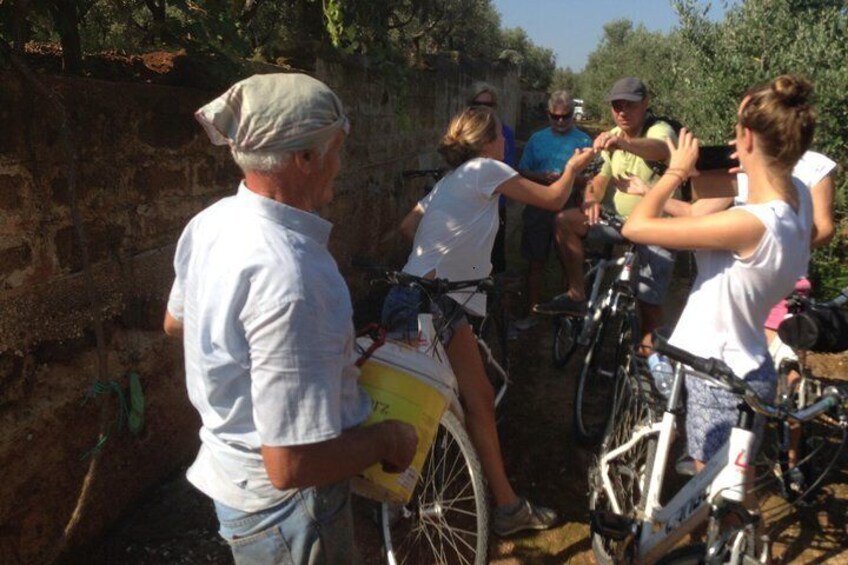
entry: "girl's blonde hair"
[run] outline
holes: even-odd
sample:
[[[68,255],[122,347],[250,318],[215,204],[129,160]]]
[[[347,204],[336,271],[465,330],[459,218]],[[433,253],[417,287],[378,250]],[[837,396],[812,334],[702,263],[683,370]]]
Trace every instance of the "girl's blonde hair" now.
[[[482,151],[484,146],[496,139],[498,130],[501,126],[497,118],[491,109],[487,107],[469,107],[453,118],[446,133],[441,140],[438,150],[448,164],[454,168],[473,158],[478,157]]]
[[[810,82],[798,76],[792,75],[781,75],[769,83],[755,88],[746,93],[747,101],[740,111],[739,124],[759,134],[762,150],[771,160],[774,167],[784,172],[790,171],[801,156],[811,146],[816,126],[816,113],[811,102],[813,88]]]

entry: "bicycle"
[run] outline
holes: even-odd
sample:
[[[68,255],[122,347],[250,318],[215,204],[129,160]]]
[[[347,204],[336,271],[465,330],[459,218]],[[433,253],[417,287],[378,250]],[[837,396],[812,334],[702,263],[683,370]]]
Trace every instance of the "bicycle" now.
[[[623,368],[614,404],[614,411],[597,462],[589,476],[592,546],[598,561],[604,564],[626,562],[651,563],[768,563],[769,542],[757,538],[758,514],[742,505],[747,492],[745,476],[755,438],[752,432],[755,412],[776,419],[808,422],[831,411],[842,434],[842,447],[848,438],[848,391],[828,386],[820,399],[803,409],[791,411],[761,399],[720,360],[700,358],[670,345],[662,336],[654,335],[654,349],[677,363],[673,385],[660,418],[649,374],[639,365]],[[737,423],[721,450],[664,505],[659,502],[674,437],[675,422],[684,382],[684,373],[706,379],[712,384],[736,394],[744,401],[739,403]],[[706,543],[688,545],[671,551],[683,537],[707,523]],[[757,541],[764,543],[757,553]],[[729,517],[735,518],[732,526]]]
[[[585,351],[575,385],[573,424],[576,439],[582,446],[593,447],[598,444],[606,428],[609,415],[609,404],[617,380],[618,368],[629,363],[629,355],[640,338],[635,286],[638,269],[638,255],[632,243],[619,258],[611,258],[611,244],[585,274],[587,285],[591,285],[587,298],[587,311],[583,317],[558,316],[555,323],[554,356],[556,361],[559,353],[570,349],[568,356],[580,345]],[[602,211],[601,223],[619,230],[624,223],[622,217]],[[608,282],[611,273],[615,273],[612,282]]]
[[[464,417],[455,382],[448,408],[441,418],[437,434],[423,467],[410,503],[402,506],[384,502],[381,507],[381,532],[387,560],[390,565],[411,564],[430,562],[483,564],[487,562],[490,526],[488,492],[479,457],[464,426]],[[492,278],[451,282],[444,279],[426,279],[401,272],[370,267],[379,273],[379,279],[392,285],[416,287],[424,291],[425,303],[448,293],[465,292],[485,292],[491,295],[497,290]],[[482,358],[496,391],[495,402],[496,406],[502,401],[509,382],[508,374],[482,336],[504,333],[496,324],[494,316],[488,316],[474,324]],[[419,314],[419,323],[430,327],[422,332],[436,337],[431,313]],[[437,337],[428,346],[429,352],[447,361]],[[428,313],[427,304],[421,304],[421,309]]]
[[[822,382],[814,377],[807,363],[807,353],[819,350],[822,346],[809,339],[810,331],[809,325],[811,318],[802,319],[807,313],[843,308],[848,302],[848,286],[839,292],[836,297],[827,301],[819,301],[798,292],[793,292],[787,300],[788,315],[778,331],[782,342],[794,352],[798,360],[786,359],[777,363],[778,379],[778,403],[787,409],[804,408],[821,395]],[[819,451],[821,438],[816,436],[807,424],[795,425],[782,421],[777,423],[779,438],[778,464],[773,467],[779,480],[783,497],[792,502],[803,502],[814,490],[816,485],[806,484],[806,478],[816,474],[812,468],[815,454]],[[845,349],[845,343],[833,343],[826,352],[835,353]],[[833,334],[840,333],[834,328],[827,328],[826,332],[831,334],[830,339],[845,342],[846,336],[839,337]],[[791,450],[795,451],[793,465],[789,456]],[[793,372],[797,372],[798,378],[789,378]]]

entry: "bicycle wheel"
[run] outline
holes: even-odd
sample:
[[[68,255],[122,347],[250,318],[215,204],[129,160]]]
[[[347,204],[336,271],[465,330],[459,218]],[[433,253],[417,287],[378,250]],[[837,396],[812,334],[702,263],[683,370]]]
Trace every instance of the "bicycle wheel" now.
[[[650,396],[650,383],[645,375],[636,370],[635,362],[631,360],[627,365],[619,368],[619,376],[616,382],[612,414],[600,450],[601,458],[628,441],[637,427],[656,421],[657,414]],[[644,508],[648,477],[651,473],[657,445],[657,436],[653,434],[642,438],[628,450],[609,462],[610,466],[607,475],[612,484],[612,490],[623,516],[635,519],[639,510]],[[597,560],[604,565],[629,561],[624,554],[629,546],[626,542],[607,538],[592,528],[592,547]],[[602,482],[600,464],[591,469],[589,479],[590,496],[589,501],[590,512],[613,512],[613,506]]]
[[[423,469],[411,502],[404,506],[382,504],[382,535],[387,559],[390,565],[413,564],[485,564],[487,560],[489,533],[489,509],[486,486],[478,456],[464,427],[453,413],[447,411],[442,418],[438,432]]]
[[[577,442],[587,447],[595,447],[602,437],[611,413],[610,406],[614,391],[618,369],[630,355],[632,340],[630,322],[625,315],[617,315],[601,320],[592,343],[586,351],[585,358],[575,383],[575,397],[573,413],[573,425]]]
[[[582,318],[576,318],[568,316],[557,316],[554,320],[554,337],[552,349],[552,358],[554,367],[559,368],[565,366],[576,348],[577,342],[582,326]]]

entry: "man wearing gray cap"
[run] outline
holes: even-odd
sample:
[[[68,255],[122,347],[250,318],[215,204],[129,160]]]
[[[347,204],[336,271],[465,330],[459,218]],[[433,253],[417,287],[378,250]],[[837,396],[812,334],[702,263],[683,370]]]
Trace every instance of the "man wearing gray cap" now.
[[[303,74],[257,75],[240,82],[195,113],[214,145],[228,145],[244,176],[237,193],[204,209],[189,222],[179,241],[174,262],[176,275],[168,303],[164,330],[170,335],[183,336],[188,396],[202,418],[200,452],[186,474],[190,482],[213,500],[223,536],[230,544],[236,563],[349,563],[355,554],[348,478],[381,461],[386,470],[401,471],[410,464],[418,441],[414,427],[393,420],[361,428],[370,411],[370,400],[357,383],[358,372],[351,363],[353,342],[352,309],[348,289],[326,245],[332,225],[313,212],[332,201],[334,181],[339,172],[341,151],[349,126],[340,101],[325,84]]]
[[[603,156],[603,168],[587,186],[582,208],[562,210],[556,218],[556,236],[564,267],[567,286],[566,292],[546,303],[535,305],[534,311],[551,314],[569,313],[581,315],[586,310],[585,287],[583,277],[584,237],[603,241],[621,241],[620,235],[610,227],[597,225],[601,202],[611,205],[616,213],[627,218],[642,196],[627,193],[626,189],[631,177],[637,177],[650,187],[661,177],[650,163],[667,161],[669,157],[666,139],[671,138],[676,144],[676,136],[672,127],[664,121],[652,119],[649,115],[649,96],[645,85],[639,78],[628,77],[618,80],[612,87],[607,97],[616,127],[597,136],[592,147]],[[642,354],[648,354],[651,346],[651,334],[662,322],[662,303],[669,285],[674,261],[672,252],[656,246],[638,246],[640,271],[639,276],[638,295],[642,328]],[[611,183],[614,190],[610,195],[607,189]]]

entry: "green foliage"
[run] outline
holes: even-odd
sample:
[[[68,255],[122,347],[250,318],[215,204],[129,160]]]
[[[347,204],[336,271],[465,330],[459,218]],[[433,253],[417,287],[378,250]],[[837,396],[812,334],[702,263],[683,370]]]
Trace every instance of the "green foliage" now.
[[[679,54],[677,41],[659,32],[650,32],[642,25],[635,28],[628,19],[610,21],[604,27],[604,34],[598,47],[589,57],[587,64],[580,78],[581,93],[592,115],[600,117],[605,120],[611,120],[604,97],[613,83],[620,78],[627,76],[637,76],[647,83],[655,94],[672,91],[676,85],[674,74],[668,71],[682,63]],[[654,95],[654,105],[659,112],[666,113],[662,96]]]
[[[779,74],[794,73],[804,75],[814,83],[819,120],[814,147],[838,162],[843,172],[848,164],[848,71],[844,62],[848,59],[848,10],[843,0],[750,0],[729,10],[724,21],[718,23],[709,21],[693,0],[679,0],[674,4],[681,18],[681,26],[677,34],[687,66],[673,69],[679,89],[663,93],[679,116],[701,137],[712,143],[725,142],[735,121],[736,110],[742,95],[749,87],[770,80]],[[812,272],[824,287],[842,287],[848,280],[848,249],[844,237],[839,236],[827,249],[815,251]],[[836,216],[845,218],[847,181],[843,173],[837,177]]]
[[[67,43],[76,34],[79,54],[113,50],[135,53],[156,49],[185,48],[191,51],[277,62],[294,58],[314,56],[321,48],[330,46],[343,53],[366,55],[370,63],[382,70],[405,67],[408,61],[419,62],[423,55],[448,51],[483,60],[497,61],[506,50],[521,64],[523,85],[527,88],[545,89],[554,70],[552,51],[535,46],[522,29],[501,30],[500,16],[490,0],[372,0],[357,2],[336,0],[0,0],[0,37],[19,48],[28,40]]]
[[[521,57],[521,81],[523,88],[530,90],[547,90],[551,83],[556,66],[553,50],[537,46],[532,42],[525,31],[521,27],[503,30],[502,35],[502,44],[505,49],[518,53]]]
[[[612,21],[605,26],[603,39],[591,55],[584,71],[574,81],[592,111],[610,122],[607,104],[602,100],[613,82],[624,76],[638,76],[648,84],[656,113],[675,117],[692,129],[706,143],[724,143],[732,133],[739,101],[747,89],[784,73],[798,73],[814,82],[819,120],[814,147],[838,162],[842,172],[848,164],[848,50],[848,8],[843,0],[750,0],[725,6],[726,12],[722,22],[709,18],[710,7],[697,0],[672,0],[679,17],[679,26],[668,34],[650,32],[625,20]],[[848,280],[848,247],[841,234],[828,248],[814,252],[812,274],[826,287],[842,287]],[[843,221],[840,230],[848,225],[846,214],[848,181],[843,173],[837,176],[836,216]]]
[[[554,71],[551,83],[549,89],[551,92],[561,90],[567,91],[575,98],[582,98],[583,94],[582,89],[582,75],[574,72],[570,67],[564,69],[558,68]]]

